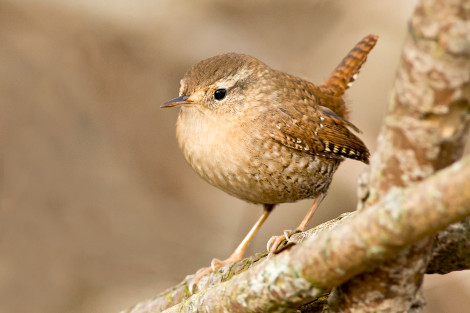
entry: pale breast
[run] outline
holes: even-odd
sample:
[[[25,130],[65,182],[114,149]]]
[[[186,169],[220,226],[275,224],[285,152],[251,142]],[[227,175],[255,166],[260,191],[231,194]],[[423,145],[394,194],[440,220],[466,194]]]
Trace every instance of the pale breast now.
[[[182,108],[177,121],[177,138],[181,149],[187,161],[191,166],[200,176],[213,185],[218,187],[229,193],[234,193],[229,191],[233,185],[245,184],[249,184],[248,180],[239,182],[236,174],[241,172],[249,166],[249,156],[243,149],[243,135],[235,133],[236,127],[233,127],[233,121],[227,121],[216,120],[200,112],[193,108]]]
[[[332,175],[340,161],[307,154],[287,147],[273,140],[267,136],[257,133],[257,129],[250,129],[250,125],[238,125],[235,119],[218,122],[192,108],[182,108],[177,123],[177,139],[187,161],[196,172],[209,183],[234,196],[253,203],[271,204],[296,201],[302,199],[315,197],[326,190],[330,184]]]

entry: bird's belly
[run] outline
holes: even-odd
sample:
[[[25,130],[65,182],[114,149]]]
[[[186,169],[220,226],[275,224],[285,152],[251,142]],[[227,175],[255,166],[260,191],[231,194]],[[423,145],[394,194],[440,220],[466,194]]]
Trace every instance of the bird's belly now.
[[[197,126],[197,131],[191,127],[191,121],[185,120],[183,124],[178,120],[177,127],[177,135],[180,146],[187,161],[196,172],[208,182],[229,194],[253,203],[272,204],[297,201],[302,199],[313,198],[326,191],[331,181],[332,175],[340,162],[336,159],[327,159],[317,156],[307,154],[282,145],[269,138],[265,140],[256,139],[246,140],[251,134],[244,136],[232,136],[233,129],[217,127],[212,127],[207,120]],[[218,133],[213,132],[217,129]],[[240,132],[240,129],[234,130]]]
[[[270,149],[261,148],[263,152],[258,154],[258,156],[250,160],[250,167],[252,170],[248,173],[245,172],[251,182],[250,187],[242,191],[244,196],[238,195],[242,199],[255,203],[272,204],[288,202],[293,202],[304,199],[317,197],[321,193],[325,193],[331,182],[333,174],[337,168],[340,161],[335,159],[326,159],[291,149],[276,142],[272,141],[265,143],[265,146],[270,146]]]

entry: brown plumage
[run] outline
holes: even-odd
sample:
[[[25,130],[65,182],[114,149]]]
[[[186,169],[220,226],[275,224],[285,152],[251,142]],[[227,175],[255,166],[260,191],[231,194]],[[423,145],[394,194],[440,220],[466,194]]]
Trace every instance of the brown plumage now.
[[[276,204],[308,198],[316,199],[309,212],[297,229],[304,230],[309,219],[325,195],[339,163],[346,157],[368,163],[369,152],[365,145],[353,132],[359,130],[347,120],[347,109],[343,97],[345,90],[350,86],[377,40],[377,36],[369,35],[355,46],[326,81],[319,86],[300,78],[275,70],[258,60],[247,55],[232,53],[216,56],[200,62],[190,68],[181,81],[180,96],[165,103],[162,107],[181,106],[177,124],[177,138],[186,160],[199,175],[211,184],[230,194],[247,201],[264,205],[266,211],[231,257],[224,261],[215,260],[211,269],[205,269],[196,279],[222,265],[240,258],[246,246]],[[275,237],[270,251],[272,255],[283,237]]]
[[[368,35],[359,42],[355,46],[347,55],[336,68],[334,72],[330,76],[321,86],[331,90],[334,94],[334,95],[339,97],[343,95],[346,90],[350,87],[355,80],[362,66],[365,62],[369,53],[373,48],[378,40],[378,36],[372,35]]]

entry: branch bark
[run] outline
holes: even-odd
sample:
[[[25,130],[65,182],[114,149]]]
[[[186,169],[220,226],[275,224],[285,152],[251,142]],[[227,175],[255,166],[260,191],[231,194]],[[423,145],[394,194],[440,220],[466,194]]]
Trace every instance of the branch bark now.
[[[304,304],[312,301],[323,293],[364,271],[371,270],[389,257],[395,255],[398,251],[447,226],[470,215],[470,156],[422,182],[405,189],[397,188],[390,191],[380,202],[349,217],[343,222],[336,225],[333,231],[320,231],[297,246],[270,259],[257,264],[248,270],[210,288],[204,289],[177,305],[164,312],[273,312],[292,311]],[[155,301],[148,300],[127,311],[129,313],[160,312]]]
[[[446,274],[455,271],[470,269],[470,218],[468,218],[463,221],[450,226],[444,231],[439,232],[433,248],[431,259],[426,270],[426,274]]]
[[[438,233],[437,239],[434,244],[432,256],[426,271],[427,274],[435,274],[433,273],[445,274],[450,272],[470,269],[470,218],[466,218],[463,222],[458,222],[451,225],[446,229]],[[143,302],[135,306],[133,313],[156,312],[160,312],[188,299],[191,295],[188,289],[188,283],[194,275],[188,275],[184,281],[177,285],[157,295],[153,298]],[[258,261],[267,256],[267,252],[262,252],[223,268],[207,276],[198,286],[198,290],[205,290],[228,280],[232,277],[241,273],[256,265]],[[345,222],[350,218],[358,214],[358,211],[355,212],[345,213],[333,220],[324,223],[304,232],[295,234],[290,238],[292,243],[285,243],[285,249],[288,249],[295,244],[299,244],[308,238],[317,236],[321,232],[331,231],[339,225]],[[321,312],[324,305],[327,304],[327,297],[321,296],[299,310],[302,312]]]
[[[378,202],[392,189],[398,187],[405,187],[422,180],[459,159],[462,155],[469,126],[470,78],[470,1],[421,0],[418,4],[411,18],[408,37],[405,44],[398,69],[391,102],[378,142],[378,149],[372,160],[369,175],[363,182],[361,191],[362,199],[360,206],[366,208]],[[365,273],[335,289],[330,300],[330,308],[336,312],[396,312],[419,311],[424,304],[420,295],[422,279],[431,256],[434,237],[428,237],[415,245],[401,251],[398,255],[370,273]]]

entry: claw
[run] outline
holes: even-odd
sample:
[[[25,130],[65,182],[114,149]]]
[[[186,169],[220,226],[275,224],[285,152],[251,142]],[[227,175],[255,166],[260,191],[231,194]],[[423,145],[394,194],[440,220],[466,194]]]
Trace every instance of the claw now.
[[[295,243],[295,242],[291,240],[291,237],[295,234],[300,233],[303,231],[299,229],[297,229],[293,231],[291,230],[287,232],[291,232],[287,235],[286,235],[286,231],[284,231],[284,234],[286,237],[287,242],[290,243]]]
[[[274,240],[276,239],[276,236],[273,236],[268,240],[266,248],[268,252],[269,250],[270,252],[270,248],[273,241]]]
[[[284,230],[283,232],[285,239],[285,240],[289,241],[291,234],[292,236],[293,231],[291,230]]]
[[[188,288],[191,294],[194,294],[196,290],[196,287],[200,280],[206,275],[212,272],[213,271],[211,267],[205,267],[207,268],[202,268],[198,270],[194,276],[190,281],[188,284]]]
[[[191,294],[194,294],[196,286],[203,277],[221,268],[226,265],[239,260],[241,259],[241,255],[233,254],[228,258],[224,260],[220,260],[215,258],[211,260],[211,266],[209,267],[202,268],[197,271],[195,275],[188,284],[188,287]]]
[[[280,245],[285,239],[286,238],[283,235],[279,236],[272,236],[268,242],[268,258],[273,256]]]
[[[194,294],[195,293],[195,289],[197,282],[195,282],[192,280],[188,283],[188,287],[190,294]]]
[[[224,262],[216,258],[213,258],[211,262],[211,266],[210,266],[212,270],[213,271],[214,271],[220,268],[225,265]]]
[[[291,230],[285,230],[283,231],[283,235],[271,237],[267,243],[268,257],[270,257],[274,255],[283,241],[286,240],[288,244],[296,244],[290,238],[292,235],[302,231],[299,229],[297,229],[293,231]]]

